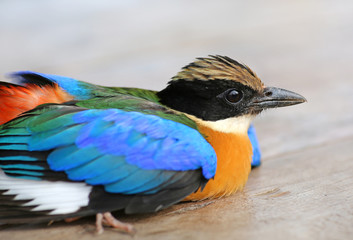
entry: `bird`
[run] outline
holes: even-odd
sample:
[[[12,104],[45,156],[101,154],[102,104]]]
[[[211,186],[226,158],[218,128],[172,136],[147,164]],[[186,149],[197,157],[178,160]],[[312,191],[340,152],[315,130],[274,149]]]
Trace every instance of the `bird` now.
[[[0,223],[7,224],[68,220],[95,214],[97,233],[103,233],[103,224],[130,233],[135,230],[131,224],[121,222],[113,216],[111,212],[122,211],[127,214],[152,213],[182,201],[197,201],[228,196],[243,189],[247,181],[251,168],[260,165],[260,151],[252,121],[256,115],[267,109],[282,107],[303,103],[307,100],[297,93],[279,88],[265,86],[257,75],[248,66],[226,56],[211,55],[198,58],[184,67],[171,79],[163,90],[157,91],[136,88],[108,87],[89,83],[66,77],[29,71],[16,72],[9,75],[15,83],[0,82]]]

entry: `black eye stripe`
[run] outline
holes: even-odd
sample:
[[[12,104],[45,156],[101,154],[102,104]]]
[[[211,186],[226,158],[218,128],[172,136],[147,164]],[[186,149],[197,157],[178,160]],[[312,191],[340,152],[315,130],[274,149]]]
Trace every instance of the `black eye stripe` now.
[[[235,89],[231,89],[227,91],[225,95],[225,99],[230,103],[236,103],[240,101],[243,97],[243,93],[240,91]]]
[[[251,100],[257,93],[254,89],[234,81],[214,79],[216,80],[203,81],[199,80],[190,81],[182,80],[174,81],[165,89],[159,92],[158,95],[161,103],[173,109],[193,115],[201,119],[209,121],[214,121],[224,119],[231,117],[240,116],[248,113],[246,106],[247,106]],[[231,90],[236,90],[239,94],[239,101],[237,98],[233,98],[236,92],[230,93]],[[230,95],[227,101],[227,94],[231,94]]]

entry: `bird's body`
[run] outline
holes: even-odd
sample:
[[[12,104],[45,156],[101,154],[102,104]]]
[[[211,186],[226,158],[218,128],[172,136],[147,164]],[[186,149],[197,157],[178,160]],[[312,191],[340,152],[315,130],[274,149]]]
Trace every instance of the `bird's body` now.
[[[250,123],[254,116],[266,108],[291,105],[303,102],[304,98],[297,94],[284,90],[264,87],[262,83],[250,69],[227,57],[216,56],[209,58],[202,58],[187,66],[173,78],[168,87],[159,92],[141,89],[106,87],[86,83],[69,78],[32,72],[20,72],[13,74],[21,84],[0,83],[0,90],[0,172],[0,223],[13,223],[55,220],[97,214],[97,228],[101,230],[102,221],[114,227],[122,227],[112,217],[109,212],[123,209],[127,213],[155,212],[183,200],[199,200],[229,195],[244,187],[250,171],[253,152],[258,149]]]

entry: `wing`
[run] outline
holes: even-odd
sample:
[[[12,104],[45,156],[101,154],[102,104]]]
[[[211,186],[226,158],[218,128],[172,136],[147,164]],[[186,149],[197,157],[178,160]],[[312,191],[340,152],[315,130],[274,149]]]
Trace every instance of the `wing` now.
[[[115,109],[90,109],[68,104],[66,105],[44,105],[12,121],[0,126],[0,165],[3,172],[0,176],[0,222],[23,221],[31,220],[35,216],[40,219],[50,215],[50,219],[89,214],[96,212],[124,209],[126,213],[152,212],[178,202],[202,186],[215,175],[216,157],[214,150],[197,130],[183,124],[151,114]],[[165,112],[159,115],[165,116],[174,114]]]

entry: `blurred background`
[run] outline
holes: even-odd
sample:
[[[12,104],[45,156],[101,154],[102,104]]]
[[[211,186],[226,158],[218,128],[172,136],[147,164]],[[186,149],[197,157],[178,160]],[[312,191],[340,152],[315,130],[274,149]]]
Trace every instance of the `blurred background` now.
[[[267,85],[285,88],[299,93],[307,98],[308,103],[292,107],[265,112],[254,121],[263,154],[263,166],[253,172],[245,191],[248,197],[225,198],[214,212],[210,207],[207,218],[217,222],[216,227],[227,226],[228,218],[222,215],[228,213],[235,222],[230,228],[236,230],[246,225],[249,230],[241,235],[270,233],[271,239],[283,239],[277,232],[285,232],[295,239],[317,239],[319,235],[332,239],[337,238],[339,231],[346,231],[346,237],[352,235],[353,214],[351,189],[353,156],[349,146],[353,133],[353,0],[298,0],[294,1],[262,0],[243,1],[237,0],[181,0],[177,1],[159,0],[102,0],[98,1],[80,0],[0,0],[0,75],[19,70],[30,70],[67,76],[102,85],[138,87],[159,90],[184,66],[196,58],[214,54],[226,55],[250,66]],[[277,201],[257,193],[270,187],[285,189],[277,197],[288,194]],[[178,217],[163,218],[166,225],[174,218],[177,224],[192,225],[185,219],[199,219],[190,214]],[[277,227],[274,233],[266,224],[272,223],[267,219],[272,219]],[[238,219],[244,219],[242,208],[251,213],[245,222]],[[241,201],[227,208],[227,202]],[[17,235],[19,239],[23,239],[22,235]]]
[[[300,93],[308,98],[308,104],[263,114],[262,120],[257,120],[258,130],[262,145],[265,156],[281,153],[281,149],[297,148],[326,141],[334,136],[343,137],[353,132],[353,113],[348,114],[353,108],[353,17],[353,0],[303,0],[291,1],[269,0],[238,1],[184,0],[177,1],[107,0],[96,1],[78,0],[74,1],[68,0],[57,1],[53,0],[1,0],[0,5],[0,74],[4,75],[10,72],[20,70],[30,70],[67,76],[103,85],[116,86],[133,86],[158,90],[164,88],[167,82],[183,66],[199,57],[215,54],[226,55],[250,66],[266,84],[289,89]],[[286,143],[294,134],[298,140],[295,145]],[[277,134],[285,128],[286,134]],[[271,121],[275,117],[280,119]]]
[[[164,88],[167,82],[183,66],[199,57],[215,54],[226,55],[250,66],[266,84],[289,89],[300,93],[308,98],[308,104],[266,113],[255,121],[265,157],[280,154],[285,150],[293,150],[322,143],[334,137],[344,137],[353,133],[353,93],[353,0],[310,0],[282,1],[278,0],[228,1],[194,0],[166,1],[158,0],[144,1],[140,0],[120,1],[106,0],[96,1],[78,0],[74,1],[68,0],[57,1],[51,0],[1,0],[0,5],[0,74],[4,75],[10,72],[20,70],[30,70],[67,76],[103,85],[116,86],[132,86],[157,90]],[[296,141],[288,141],[295,137]]]

